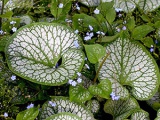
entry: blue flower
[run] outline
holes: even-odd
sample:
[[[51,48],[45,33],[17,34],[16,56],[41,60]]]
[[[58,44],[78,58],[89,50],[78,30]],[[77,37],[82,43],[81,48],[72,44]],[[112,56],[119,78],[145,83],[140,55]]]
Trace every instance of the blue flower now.
[[[59,8],[63,8],[63,3],[60,3],[59,6]]]
[[[13,32],[16,32],[17,30],[16,26],[15,28],[14,26],[12,29]]]
[[[121,12],[123,10],[120,8],[115,8],[116,13],[117,12]]]
[[[80,8],[78,4],[76,2],[76,9],[79,10],[80,10]]]
[[[5,118],[8,117],[8,113],[5,112],[4,115]]]
[[[2,35],[4,33],[3,30],[0,30],[0,34]]]
[[[89,36],[85,36],[84,39],[86,41],[90,40],[92,38]]]
[[[78,34],[79,32],[79,30],[75,30],[74,33]]]
[[[35,105],[31,103],[31,104],[27,106],[27,109],[33,108],[34,106]]]
[[[81,83],[82,81],[81,77],[80,79],[79,77],[77,80],[78,83]]]
[[[89,26],[90,32],[91,30],[92,32],[93,28],[90,24]]]
[[[76,40],[74,41],[74,45],[77,49],[79,46],[78,40]]]
[[[71,85],[73,81],[72,79],[69,79],[68,83]]]
[[[77,74],[80,78],[81,75],[80,71],[79,73],[78,71]]]
[[[75,82],[74,80],[71,84],[72,86],[76,86],[77,84],[76,80]]]
[[[122,30],[126,30],[127,29],[125,25],[124,27],[123,25]]]
[[[154,48],[153,45],[151,45],[150,50],[150,52],[154,52]]]
[[[11,21],[10,24],[12,24],[12,25],[16,23],[16,21]]]
[[[71,23],[72,21],[73,20],[66,19],[64,20],[68,23]]]
[[[100,12],[100,10],[96,8],[94,11],[95,14],[99,14]]]
[[[100,35],[101,33],[101,35],[105,35],[105,33],[100,31],[95,32]]]
[[[120,96],[116,96],[114,92],[113,91],[110,95],[113,101],[114,100],[119,100]]]
[[[14,75],[12,75],[11,78],[11,80],[14,80],[12,81],[16,80],[16,76]]]

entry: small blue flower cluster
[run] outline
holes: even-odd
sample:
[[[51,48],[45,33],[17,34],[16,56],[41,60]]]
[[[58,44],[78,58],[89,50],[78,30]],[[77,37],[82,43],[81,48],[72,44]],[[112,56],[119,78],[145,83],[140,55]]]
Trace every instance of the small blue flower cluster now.
[[[81,73],[79,72],[77,72],[77,77],[78,75],[77,81],[75,81],[71,79],[69,79],[68,83],[73,86],[77,86],[75,85],[82,83]]]
[[[13,27],[12,26],[12,31],[15,32],[17,31],[17,28],[13,26],[16,24],[16,21],[11,21],[10,23]]]
[[[114,92],[113,91],[110,95],[113,101],[114,100],[119,100],[120,96],[116,96]]]
[[[27,108],[28,109],[33,108],[34,107],[34,103],[33,105],[32,103],[28,105]]]

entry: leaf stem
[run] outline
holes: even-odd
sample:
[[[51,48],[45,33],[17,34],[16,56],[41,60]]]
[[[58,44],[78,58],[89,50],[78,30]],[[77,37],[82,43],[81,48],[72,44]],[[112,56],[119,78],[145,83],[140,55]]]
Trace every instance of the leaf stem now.
[[[102,67],[104,63],[110,54],[111,53],[107,53],[100,65],[98,69],[95,77],[93,81],[95,84],[98,77],[98,73],[99,75],[100,70]]]

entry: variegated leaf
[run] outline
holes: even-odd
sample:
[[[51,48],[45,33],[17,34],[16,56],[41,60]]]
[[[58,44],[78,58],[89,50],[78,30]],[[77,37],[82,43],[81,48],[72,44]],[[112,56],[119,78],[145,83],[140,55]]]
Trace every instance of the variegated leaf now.
[[[91,7],[97,6],[101,3],[99,2],[109,2],[113,0],[80,0],[78,1],[85,5]]]
[[[114,120],[121,120],[125,119],[129,116],[135,111],[139,109],[140,109],[138,103],[135,99],[131,97],[132,98],[130,98],[126,100],[122,100],[114,101],[110,99],[108,100],[107,101],[104,106],[104,110],[105,112],[110,114],[112,115]]]
[[[150,54],[140,43],[136,42],[132,42],[129,40],[125,38],[119,38],[107,46],[106,47],[106,52],[111,54],[110,55],[106,60],[103,65],[99,73],[99,76],[100,80],[107,79],[111,81],[112,85],[112,89],[115,94],[119,96],[120,96],[121,99],[125,99],[129,97],[129,90],[136,99],[142,100],[146,100],[152,97],[156,92],[158,88],[159,75],[159,71],[158,67],[156,63]],[[102,59],[100,63],[99,61],[99,66],[102,61]]]
[[[69,112],[76,115],[82,119],[83,120],[95,120],[92,114],[83,104],[72,102],[66,97],[57,96],[53,96],[51,101],[48,101],[43,104],[41,112],[39,116],[39,118],[40,120],[44,120],[52,115],[63,112]]]
[[[26,79],[36,83],[53,86],[58,85],[60,85],[66,83],[69,79],[73,79],[76,77],[76,73],[82,69],[84,61],[84,55],[82,51],[78,49],[82,48],[81,47],[81,38],[76,34],[69,28],[63,25],[54,23],[33,23],[35,24],[30,24],[23,27],[18,30],[11,38],[7,45],[6,50],[6,56],[9,67],[14,73]]]
[[[147,112],[143,110],[139,110],[135,112],[131,115],[131,120],[150,120],[148,112]]]
[[[74,114],[66,112],[62,112],[62,113],[55,114],[47,118],[46,120],[83,120],[81,118]]]
[[[71,101],[80,102],[84,102],[91,99],[93,96],[88,90],[81,85],[76,85],[78,86],[70,86],[69,91],[69,97]]]
[[[92,99],[94,100],[91,100],[87,101],[87,107],[90,111],[91,110],[92,113],[97,113],[100,108],[100,104],[98,100]]]

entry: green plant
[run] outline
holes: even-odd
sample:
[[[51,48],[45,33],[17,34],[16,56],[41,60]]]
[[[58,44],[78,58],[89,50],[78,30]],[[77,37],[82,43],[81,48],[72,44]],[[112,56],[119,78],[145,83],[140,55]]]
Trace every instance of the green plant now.
[[[3,0],[0,18],[1,27],[0,36],[0,50],[1,54],[0,65],[0,103],[2,110],[0,110],[0,118],[4,119],[29,120],[37,119],[42,120],[44,119],[49,120],[63,119],[92,120],[96,119],[100,120],[105,116],[113,115],[105,119],[121,120],[128,119],[132,120],[149,119],[159,119],[160,100],[159,87],[160,75],[159,71],[160,51],[159,37],[160,31],[160,9],[158,0],[130,0],[126,1],[122,0],[62,0],[34,1],[32,6],[26,7],[22,6],[20,11],[17,5],[11,10],[6,10],[7,2]],[[153,109],[157,111],[157,118],[150,115],[150,112],[143,108],[140,101],[146,101]],[[25,15],[29,18],[25,26],[22,25],[23,17],[16,17],[17,14]]]

